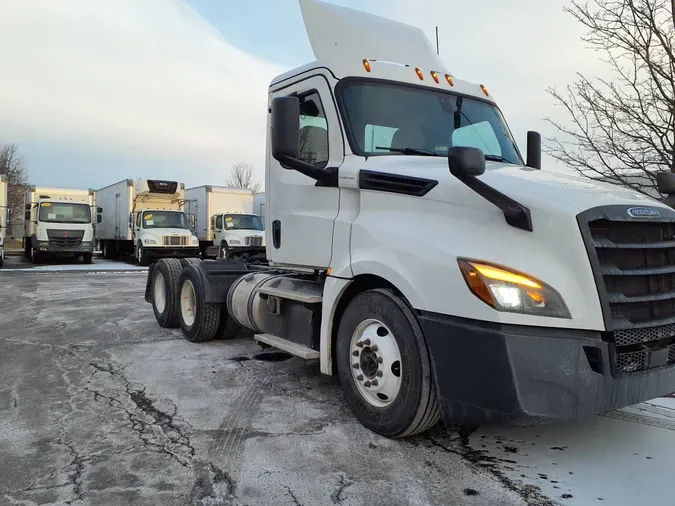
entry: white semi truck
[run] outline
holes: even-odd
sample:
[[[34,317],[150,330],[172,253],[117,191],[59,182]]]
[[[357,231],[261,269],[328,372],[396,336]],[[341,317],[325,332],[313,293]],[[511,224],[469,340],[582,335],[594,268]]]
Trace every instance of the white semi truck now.
[[[385,437],[401,437],[424,431],[439,421],[472,427],[488,421],[517,423],[571,420],[633,404],[675,391],[675,320],[674,209],[633,191],[541,170],[540,135],[530,131],[524,160],[493,96],[485,86],[457,79],[441,62],[421,29],[315,0],[299,0],[316,61],[276,77],[269,87],[266,159],[266,244],[269,267],[219,260],[196,262],[161,261],[150,268],[145,294],[161,326],[180,326],[186,339],[195,342],[253,332],[258,341],[306,359],[319,359],[322,374],[338,374],[348,404],[362,424]]]
[[[104,258],[115,258],[121,254],[133,254],[140,265],[147,265],[153,258],[170,257],[200,257],[198,238],[191,231],[194,221],[184,210],[185,199],[183,182],[146,179],[126,179],[95,191],[97,204],[102,210],[102,220],[97,229],[97,236]]]
[[[36,265],[46,258],[64,258],[81,257],[84,263],[90,264],[93,258],[94,244],[94,221],[100,220],[100,214],[96,212],[94,193],[93,189],[83,189],[56,187],[43,187],[31,185],[26,190],[24,202],[25,211],[24,228],[24,256]]]
[[[243,261],[265,257],[265,247],[263,226],[261,218],[254,213],[254,194],[248,189],[222,186],[203,185],[185,190],[186,210],[196,217],[196,233],[199,239],[201,253],[204,258],[209,248],[215,249],[219,258],[241,259]]]
[[[7,236],[8,228],[10,221],[11,210],[8,204],[8,183],[6,175],[0,175],[0,268],[3,267],[5,254],[5,240]]]

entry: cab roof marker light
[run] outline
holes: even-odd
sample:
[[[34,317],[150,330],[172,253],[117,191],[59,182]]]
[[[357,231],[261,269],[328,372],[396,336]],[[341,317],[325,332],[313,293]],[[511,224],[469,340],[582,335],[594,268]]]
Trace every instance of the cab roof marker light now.
[[[438,84],[439,82],[438,72],[432,71],[430,73],[434,81]]]
[[[481,83],[480,87],[483,93],[487,96],[489,96],[489,94],[487,88],[483,85]]]
[[[424,76],[422,70],[419,68],[415,68],[415,71],[420,80],[424,80]]]
[[[367,72],[371,72],[371,66],[369,60],[364,58],[362,61],[364,67]]]
[[[450,86],[454,86],[454,82],[452,78],[449,74],[445,74],[445,78],[446,80]]]

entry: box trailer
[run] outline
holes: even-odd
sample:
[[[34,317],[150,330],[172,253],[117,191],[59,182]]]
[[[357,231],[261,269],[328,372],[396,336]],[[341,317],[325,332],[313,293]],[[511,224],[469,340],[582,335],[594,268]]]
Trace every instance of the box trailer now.
[[[4,263],[5,247],[5,240],[7,236],[11,211],[8,204],[8,181],[6,175],[0,175],[0,267],[1,269]]]
[[[24,249],[25,257],[35,264],[47,258],[81,257],[84,263],[92,263],[94,247],[94,222],[100,220],[100,214],[96,213],[94,191],[90,189],[83,189],[56,187],[44,187],[32,185],[27,188],[24,201],[25,212],[24,231]]]
[[[261,219],[254,211],[254,196],[251,190],[224,186],[203,185],[185,190],[186,210],[196,216],[196,232],[199,239],[202,256],[206,255],[207,249],[213,247],[220,258],[241,258],[247,261],[260,256],[264,257],[265,249],[265,241],[263,224]]]
[[[197,237],[192,234],[193,221],[184,210],[184,184],[174,181],[143,179],[136,180],[126,179],[95,191],[97,204],[102,211],[101,223],[97,227],[97,236],[104,258],[115,258],[122,254],[133,254],[140,265],[147,265],[153,258],[170,257],[199,257],[199,245]]]
[[[265,192],[262,192],[254,194],[254,213],[260,216],[263,221],[263,226],[264,224],[266,212],[265,214]]]

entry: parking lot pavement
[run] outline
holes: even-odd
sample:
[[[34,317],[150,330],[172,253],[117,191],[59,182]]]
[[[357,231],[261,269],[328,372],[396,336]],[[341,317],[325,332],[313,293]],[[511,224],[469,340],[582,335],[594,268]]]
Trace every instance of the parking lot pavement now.
[[[249,338],[190,345],[178,331],[158,327],[149,304],[144,302],[145,272],[32,272],[7,270],[0,274],[0,504],[133,504],[332,505],[401,505],[454,504],[483,505],[550,504],[535,487],[522,485],[504,475],[494,463],[499,460],[461,442],[455,434],[441,431],[404,441],[385,440],[363,428],[349,411],[336,378],[319,375],[318,365],[261,348]]]

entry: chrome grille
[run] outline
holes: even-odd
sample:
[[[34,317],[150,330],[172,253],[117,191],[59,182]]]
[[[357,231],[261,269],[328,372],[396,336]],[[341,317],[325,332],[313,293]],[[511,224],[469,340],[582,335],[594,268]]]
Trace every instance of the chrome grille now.
[[[248,246],[262,246],[262,239],[264,239],[260,236],[247,236],[245,240],[245,244]]]
[[[165,246],[184,246],[188,244],[188,236],[162,236],[162,240],[163,240],[162,244]]]
[[[76,248],[80,246],[85,232],[81,230],[66,230],[48,229],[47,232],[48,241],[50,246],[57,249],[65,249]]]

